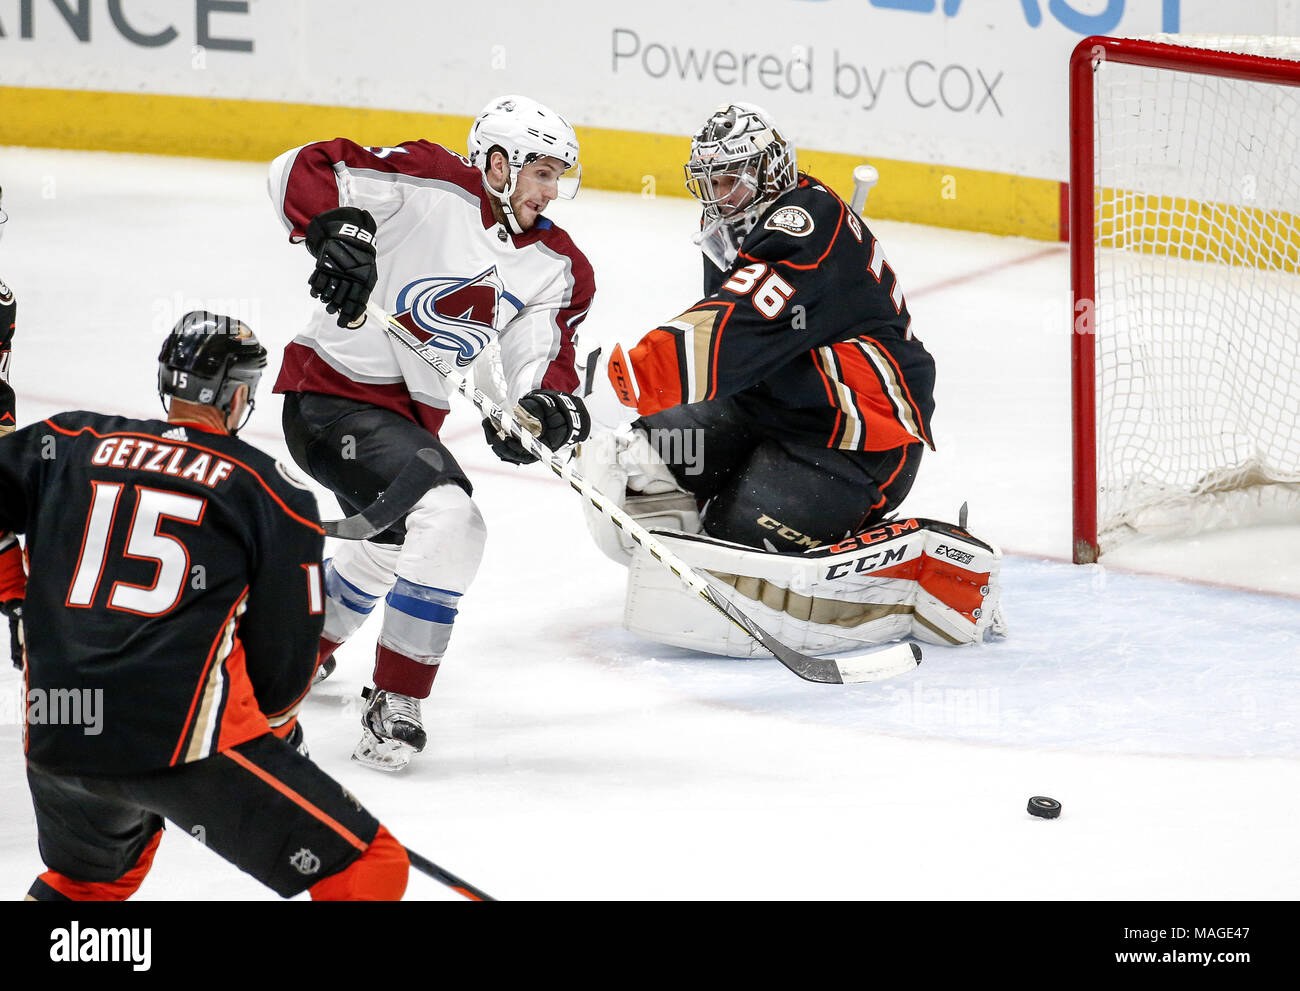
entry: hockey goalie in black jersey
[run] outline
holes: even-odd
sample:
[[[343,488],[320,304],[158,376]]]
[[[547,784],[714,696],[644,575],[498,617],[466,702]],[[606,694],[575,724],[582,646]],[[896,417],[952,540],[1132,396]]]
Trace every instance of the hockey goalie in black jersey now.
[[[306,757],[296,713],[314,672],[323,613],[321,558],[324,536],[313,495],[280,464],[235,436],[266,362],[266,352],[242,321],[197,311],[186,315],[168,337],[159,358],[159,393],[171,400],[166,422],[82,412],[61,413],[0,439],[0,532],[25,534],[31,566],[24,602],[26,706],[24,742],[42,859],[49,869],[29,889],[34,899],[117,900],[132,895],[148,871],[167,818],[189,832],[201,827],[206,845],[285,897],[309,889],[316,898],[396,898],[405,887],[408,864],[404,849],[357,801]],[[8,596],[21,591],[20,552],[12,542],[0,556],[0,579]]]
[[[686,177],[688,190],[704,207],[698,243],[704,255],[704,298],[644,336],[628,353],[615,347],[608,374],[619,400],[641,414],[628,429],[594,437],[583,446],[582,467],[599,487],[625,493],[626,509],[643,523],[697,536],[678,538],[671,548],[692,564],[733,577],[742,594],[775,607],[758,619],[786,632],[795,646],[836,649],[913,633],[942,642],[968,642],[982,635],[995,597],[997,550],[950,526],[939,543],[959,556],[930,561],[925,549],[928,520],[868,543],[891,542],[882,569],[853,563],[848,581],[837,559],[824,561],[829,579],[803,573],[808,556],[835,558],[832,548],[885,526],[913,485],[924,449],[931,447],[936,364],[914,332],[902,289],[879,241],[855,211],[824,183],[797,170],[795,150],[760,107],[735,102],[718,108],[693,137]],[[627,614],[628,627],[666,641],[724,653],[747,653],[751,646],[722,620],[698,614],[704,630],[681,631],[669,591],[652,562],[633,560]],[[963,589],[937,618],[915,608],[936,568]],[[634,545],[588,507],[588,517],[599,544],[615,559],[631,559]],[[886,586],[882,597],[851,589],[868,573]],[[958,559],[963,574],[947,574]]]

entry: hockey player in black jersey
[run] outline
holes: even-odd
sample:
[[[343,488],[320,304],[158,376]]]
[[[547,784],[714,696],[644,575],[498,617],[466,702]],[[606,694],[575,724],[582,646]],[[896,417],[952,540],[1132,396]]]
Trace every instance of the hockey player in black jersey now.
[[[16,538],[9,536],[0,540],[0,561],[7,560],[10,568],[17,567],[17,574],[0,572],[0,610],[8,618],[10,631],[10,654],[15,666],[22,667],[22,600],[19,593],[25,576]],[[9,381],[12,342],[16,326],[16,299],[11,289],[0,278],[0,437],[12,433],[16,426],[16,409],[15,394]],[[0,189],[0,238],[3,237],[8,218],[3,209],[3,191]]]
[[[832,190],[796,169],[795,152],[764,112],[748,104],[731,104],[717,110],[693,138],[687,188],[705,207],[699,243],[705,254],[704,298],[647,335],[625,356],[618,350],[609,370],[620,399],[643,414],[635,427],[648,438],[669,440],[697,430],[703,455],[695,464],[684,463],[684,444],[663,453],[675,484],[705,502],[702,527],[711,535],[756,547],[795,551],[853,534],[895,509],[912,486],[923,449],[931,443],[935,362],[912,332],[905,299],[880,244],[859,217]]]
[[[33,899],[118,900],[133,894],[149,869],[166,819],[199,836],[216,852],[285,897],[309,890],[314,898],[400,898],[409,864],[404,849],[354,798],[306,757],[296,713],[314,672],[323,612],[321,568],[323,537],[314,498],[281,464],[235,437],[266,362],[266,353],[243,322],[197,311],[182,318],[163,345],[158,367],[158,392],[171,400],[166,422],[82,412],[61,413],[0,440],[0,532],[25,534],[32,568],[25,592],[26,660],[25,752],[42,857],[48,868],[28,891]]]
[[[704,207],[697,243],[704,254],[704,297],[642,337],[629,353],[615,347],[608,374],[619,400],[641,414],[627,429],[594,436],[581,449],[582,472],[605,493],[623,497],[627,511],[645,525],[712,537],[711,551],[703,552],[704,539],[671,548],[691,564],[720,575],[769,576],[780,571],[768,554],[799,555],[872,530],[897,509],[912,487],[924,449],[931,447],[935,361],[915,334],[901,287],[879,241],[857,213],[820,180],[798,171],[795,150],[761,107],[735,102],[718,108],[694,136],[685,170],[688,190]],[[686,616],[672,620],[667,592],[634,566],[625,617],[630,627],[671,642],[729,653],[733,646],[727,626],[693,639],[679,633]],[[754,592],[764,601],[786,602],[796,585],[805,628],[817,614],[835,617],[826,627],[844,626],[875,615],[870,609],[845,620],[839,607],[820,609],[801,581],[771,579],[779,592]],[[632,542],[588,505],[588,522],[602,549],[616,560],[632,561]],[[900,616],[918,586],[919,563],[894,577],[910,585],[893,590],[884,605]],[[961,595],[960,611],[974,636],[983,595]],[[982,572],[960,580],[978,590],[993,581]],[[824,642],[799,634],[794,645]],[[639,611],[655,618],[634,626]],[[704,558],[726,545],[722,559]],[[827,573],[839,576],[838,562],[831,561]],[[890,625],[883,640],[900,632]]]

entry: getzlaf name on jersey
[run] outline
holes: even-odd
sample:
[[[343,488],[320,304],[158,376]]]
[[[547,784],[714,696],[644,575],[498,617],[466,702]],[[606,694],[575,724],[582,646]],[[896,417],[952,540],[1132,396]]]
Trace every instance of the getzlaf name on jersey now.
[[[418,337],[452,353],[465,366],[498,334],[509,405],[537,387],[572,392],[578,385],[572,337],[590,307],[595,284],[590,264],[566,233],[543,216],[524,234],[510,234],[494,219],[480,170],[438,144],[420,139],[389,148],[368,148],[342,138],[289,150],[273,162],[269,179],[271,195],[293,242],[301,241],[313,216],[344,205],[369,211],[378,226],[377,253],[378,280],[371,296]],[[275,392],[317,392],[365,402],[398,412],[436,435],[447,412],[449,392],[441,377],[418,357],[391,342],[381,326],[370,320],[358,329],[338,328],[335,317],[318,307],[307,330],[288,346]]]
[[[732,396],[740,409],[766,433],[804,445],[862,451],[885,451],[920,441],[933,448],[930,429],[935,373],[933,358],[910,331],[911,318],[902,292],[876,238],[842,199],[814,178],[800,172],[796,186],[779,197],[748,233],[731,268],[723,272],[705,257],[704,298],[681,315],[647,334],[629,354],[639,393],[634,395],[619,351],[611,365],[611,380],[622,401],[646,416],[682,404]]]
[[[123,774],[190,763],[250,740],[291,719],[313,673],[323,615],[320,570],[323,536],[313,495],[288,476],[273,459],[235,437],[194,426],[70,411],[25,427],[0,443],[0,531],[26,533],[31,567],[25,605],[28,690],[51,705],[69,692],[102,692],[98,726],[69,725],[29,706],[25,744],[28,757],[48,771],[76,774]]]

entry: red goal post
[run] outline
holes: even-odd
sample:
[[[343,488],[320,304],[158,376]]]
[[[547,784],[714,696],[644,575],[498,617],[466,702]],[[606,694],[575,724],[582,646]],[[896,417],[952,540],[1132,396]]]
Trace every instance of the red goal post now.
[[[1295,162],[1279,162],[1261,178],[1241,170],[1258,166],[1260,150],[1275,140],[1277,157],[1293,155],[1300,117],[1276,101],[1300,99],[1300,42],[1290,39],[1129,39],[1093,36],[1077,44],[1070,62],[1071,157],[1069,187],[1072,290],[1073,554],[1076,564],[1094,561],[1106,548],[1107,526],[1129,530],[1154,499],[1186,508],[1203,497],[1244,485],[1300,482],[1300,439],[1286,440],[1300,414],[1300,371],[1291,368],[1297,390],[1289,392],[1273,381],[1251,385],[1249,367],[1241,373],[1248,392],[1257,386],[1261,396],[1219,395],[1212,369],[1255,345],[1256,325],[1270,323],[1260,347],[1281,348],[1283,365],[1294,360],[1292,341],[1300,339],[1300,303],[1288,287],[1300,270],[1300,189]],[[1120,65],[1180,75],[1145,74],[1140,88],[1098,101],[1099,74]],[[1129,155],[1113,176],[1104,172],[1102,141],[1142,143],[1141,126],[1150,128],[1152,141]],[[1099,501],[1134,497],[1138,509],[1122,509],[1119,524],[1099,512]],[[1231,184],[1263,179],[1266,197],[1256,203]],[[1214,312],[1224,294],[1240,294],[1241,317]],[[1133,464],[1112,473],[1112,447],[1131,446]],[[1140,266],[1118,290],[1108,282],[1115,265]],[[1287,88],[1261,90],[1257,99],[1221,79]],[[1117,345],[1107,336],[1120,315],[1133,327]],[[1223,514],[1203,518],[1198,528],[1231,524]],[[1110,380],[1120,365],[1129,381],[1116,390]],[[1272,295],[1261,316],[1252,310],[1260,293]],[[1182,150],[1173,147],[1190,129],[1198,132]],[[1221,171],[1219,190],[1200,169]],[[1277,364],[1255,354],[1247,357],[1262,369]],[[1290,133],[1267,124],[1290,116]],[[1124,421],[1099,430],[1099,416]],[[1259,449],[1261,464],[1243,453]],[[1205,391],[1206,410],[1194,408]],[[1238,154],[1238,174],[1227,158]]]

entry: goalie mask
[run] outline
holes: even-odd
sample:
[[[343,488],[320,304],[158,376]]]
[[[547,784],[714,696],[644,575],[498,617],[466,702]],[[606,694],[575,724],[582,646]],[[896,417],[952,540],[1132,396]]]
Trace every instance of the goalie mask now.
[[[766,208],[779,196],[797,185],[796,149],[782,136],[764,110],[751,104],[731,103],[720,106],[692,138],[690,159],[684,167],[688,192],[703,205],[702,229],[693,240],[718,268],[726,270],[734,263],[740,246]]]
[[[472,123],[468,138],[468,161],[483,173],[485,189],[498,200],[512,232],[518,234],[524,233],[514,214],[510,199],[515,190],[520,170],[532,162],[548,156],[564,162],[566,174],[557,179],[557,193],[563,199],[574,199],[581,181],[581,166],[578,160],[579,145],[574,129],[566,120],[536,101],[523,96],[509,95],[494,99]],[[505,188],[498,192],[486,180],[491,152],[496,148],[506,155],[509,173]]]

